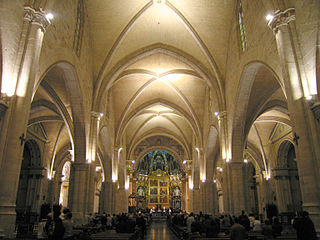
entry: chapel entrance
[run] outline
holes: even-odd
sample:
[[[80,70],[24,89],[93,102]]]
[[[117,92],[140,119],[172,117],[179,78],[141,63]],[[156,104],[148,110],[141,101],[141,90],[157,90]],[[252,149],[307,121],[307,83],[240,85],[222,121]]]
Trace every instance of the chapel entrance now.
[[[24,145],[23,158],[20,173],[19,183],[18,188],[16,201],[17,223],[32,223],[37,221],[39,214],[40,202],[46,199],[40,197],[40,191],[41,181],[43,177],[43,173],[44,169],[42,165],[40,149],[36,141],[32,140],[28,140]]]
[[[132,191],[136,191],[130,196],[135,195],[136,205],[136,209],[142,211],[151,211],[155,212],[172,211],[180,211],[185,204],[186,191],[184,187],[186,182],[185,178],[185,174],[178,159],[172,154],[164,150],[154,150],[156,151],[151,151],[143,156],[139,161],[139,163],[134,175],[137,177],[132,180],[133,187]]]

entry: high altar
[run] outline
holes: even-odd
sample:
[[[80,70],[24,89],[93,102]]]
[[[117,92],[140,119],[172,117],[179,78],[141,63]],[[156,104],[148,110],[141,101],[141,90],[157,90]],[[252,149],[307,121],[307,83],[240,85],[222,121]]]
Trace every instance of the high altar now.
[[[136,208],[139,210],[149,209],[162,210],[171,208],[173,210],[181,210],[184,197],[185,174],[178,160],[171,154],[165,151],[159,150],[150,152],[141,158],[136,171],[135,172],[135,176],[133,184],[134,188],[131,190],[134,192],[130,195],[134,195],[136,199]]]

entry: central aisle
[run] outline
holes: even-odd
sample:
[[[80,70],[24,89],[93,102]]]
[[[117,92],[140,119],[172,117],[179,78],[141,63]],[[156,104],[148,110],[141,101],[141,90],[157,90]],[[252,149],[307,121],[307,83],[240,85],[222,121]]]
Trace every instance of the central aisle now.
[[[165,219],[153,219],[153,220],[150,227],[149,227],[145,236],[145,240],[178,240],[178,239],[174,234],[168,227]]]

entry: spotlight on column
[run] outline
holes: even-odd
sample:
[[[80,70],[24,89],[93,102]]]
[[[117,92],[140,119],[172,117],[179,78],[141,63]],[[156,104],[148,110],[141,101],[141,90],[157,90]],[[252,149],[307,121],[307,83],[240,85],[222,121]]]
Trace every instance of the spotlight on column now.
[[[229,158],[226,158],[226,161],[227,163],[231,161],[230,160]]]
[[[269,14],[266,16],[266,20],[269,21],[273,21],[271,20],[275,17],[273,15]]]
[[[215,112],[214,115],[217,116],[219,115],[219,112]]]
[[[212,181],[216,184],[217,181],[216,180]]]
[[[248,161],[247,159],[246,159],[244,159],[244,163],[246,163],[247,165]]]
[[[183,164],[186,164],[188,162],[185,160],[184,159]]]
[[[45,15],[48,20],[52,20],[54,17],[55,16],[51,13],[48,13]]]

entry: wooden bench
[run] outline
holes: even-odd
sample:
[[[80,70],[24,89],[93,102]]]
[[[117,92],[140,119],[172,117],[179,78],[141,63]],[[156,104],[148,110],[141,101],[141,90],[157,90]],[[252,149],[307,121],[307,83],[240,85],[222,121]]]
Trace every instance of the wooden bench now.
[[[167,225],[172,232],[180,239],[188,239],[187,227],[186,229],[186,227],[182,227],[175,224],[169,221],[167,221]]]
[[[132,233],[118,233],[113,230],[110,231],[102,232],[101,232],[94,234],[93,234],[89,237],[93,240],[111,239],[123,240],[127,240],[134,239],[132,238],[134,234]]]

